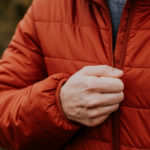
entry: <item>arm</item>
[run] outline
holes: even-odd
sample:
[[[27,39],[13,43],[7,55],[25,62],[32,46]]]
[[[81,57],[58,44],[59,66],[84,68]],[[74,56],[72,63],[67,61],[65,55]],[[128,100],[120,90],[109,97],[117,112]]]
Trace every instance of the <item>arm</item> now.
[[[32,6],[31,6],[24,18],[19,24],[17,28],[14,36],[7,49],[3,55],[0,61],[0,145],[9,149],[41,149],[46,149],[47,143],[50,143],[52,150],[60,149],[68,139],[74,135],[79,128],[79,125],[74,124],[65,118],[61,109],[59,102],[59,92],[62,85],[69,77],[67,74],[63,73],[55,74],[47,78],[42,54],[40,50],[39,42],[37,38],[33,20],[32,17]],[[42,147],[40,148],[40,144]]]

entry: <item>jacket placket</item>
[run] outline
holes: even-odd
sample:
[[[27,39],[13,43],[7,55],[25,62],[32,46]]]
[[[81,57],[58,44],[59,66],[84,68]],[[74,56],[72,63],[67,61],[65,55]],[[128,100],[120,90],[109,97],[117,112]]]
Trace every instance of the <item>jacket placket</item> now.
[[[132,20],[135,6],[135,1],[133,0],[127,0],[126,4],[124,7],[120,22],[117,38],[115,49],[114,51],[113,48],[112,24],[109,9],[105,0],[90,0],[97,4],[97,7],[103,7],[105,11],[104,12],[106,17],[107,23],[109,27],[109,38],[110,43],[109,43],[111,54],[111,59],[110,61],[112,66],[116,68],[118,68],[122,70],[124,69],[125,53],[126,53],[127,45],[129,39],[129,35],[131,27]],[[112,149],[115,150],[119,150],[120,148],[120,124],[119,120],[120,116],[119,109],[118,111],[112,114]]]

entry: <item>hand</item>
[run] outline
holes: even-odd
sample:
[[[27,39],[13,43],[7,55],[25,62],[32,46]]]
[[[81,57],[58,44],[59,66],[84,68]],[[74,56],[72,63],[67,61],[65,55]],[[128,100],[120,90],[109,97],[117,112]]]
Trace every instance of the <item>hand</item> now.
[[[76,73],[65,83],[61,89],[60,93],[60,97],[63,110],[67,118],[73,121],[83,124],[83,125],[93,127],[98,125],[104,122],[110,114],[118,109],[119,107],[120,102],[122,102],[124,98],[124,94],[123,92],[124,86],[123,82],[119,79],[123,74],[123,71],[105,65],[102,65],[98,66],[89,66],[85,67]]]

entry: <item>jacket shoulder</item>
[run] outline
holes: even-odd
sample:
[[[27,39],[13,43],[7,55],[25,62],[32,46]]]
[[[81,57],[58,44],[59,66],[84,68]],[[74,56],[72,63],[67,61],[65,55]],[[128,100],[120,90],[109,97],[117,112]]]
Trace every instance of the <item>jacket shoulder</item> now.
[[[60,21],[65,19],[71,10],[72,6],[73,5],[75,0],[34,0],[32,4],[33,16],[36,22],[37,21]]]

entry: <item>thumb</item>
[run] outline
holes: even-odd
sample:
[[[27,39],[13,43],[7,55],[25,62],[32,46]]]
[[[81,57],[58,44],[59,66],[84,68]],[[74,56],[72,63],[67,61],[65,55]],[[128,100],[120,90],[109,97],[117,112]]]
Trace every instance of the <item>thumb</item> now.
[[[82,69],[82,72],[87,75],[90,76],[95,76],[99,77],[101,76],[108,77],[112,77],[119,78],[123,75],[123,71],[116,68],[110,67],[112,66],[104,65],[99,65],[95,66],[87,66]]]

